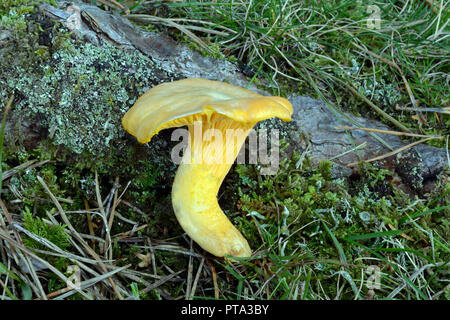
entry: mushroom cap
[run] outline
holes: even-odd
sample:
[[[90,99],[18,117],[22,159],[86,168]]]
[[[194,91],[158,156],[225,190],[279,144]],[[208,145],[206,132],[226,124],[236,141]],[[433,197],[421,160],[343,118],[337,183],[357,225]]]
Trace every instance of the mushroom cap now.
[[[126,131],[137,137],[138,141],[142,143],[149,142],[153,136],[163,129],[188,125],[201,120],[206,116],[208,120],[216,113],[243,124],[253,124],[266,119],[277,117],[285,121],[290,121],[293,110],[290,102],[286,99],[274,96],[264,96],[243,88],[235,86],[222,82],[196,78],[190,78],[182,80],[160,84],[150,89],[136,101],[132,108],[127,111],[122,120],[122,124]]]

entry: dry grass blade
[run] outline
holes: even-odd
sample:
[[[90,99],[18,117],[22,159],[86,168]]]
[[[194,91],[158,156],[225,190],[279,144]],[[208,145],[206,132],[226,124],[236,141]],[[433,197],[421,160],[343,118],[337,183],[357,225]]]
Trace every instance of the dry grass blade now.
[[[63,250],[50,241],[31,232],[27,230],[21,226],[17,223],[14,223],[14,227],[41,244],[45,246],[54,252],[59,253],[57,254],[53,254],[50,252],[44,252],[47,254],[58,256],[65,257],[74,261],[80,261],[93,264],[97,263],[98,261],[87,258],[81,257]],[[39,250],[34,250],[37,251],[41,251]]]
[[[447,135],[446,140],[446,148],[447,160],[448,168],[450,168],[450,160],[449,145],[449,135]]]
[[[49,248],[52,250],[51,252],[35,249],[32,251],[45,255],[63,257],[68,259],[74,262],[74,264],[96,277],[95,279],[108,281],[110,279],[102,278],[102,275],[96,272],[82,263],[84,262],[92,264],[96,266],[98,265],[98,261],[74,255],[61,249],[46,239],[38,236],[21,227],[19,224],[15,223],[14,225],[17,229],[26,234],[31,238]],[[91,292],[92,295],[99,297],[99,292]],[[58,295],[67,292],[67,290],[63,290],[59,292],[58,291]],[[58,224],[54,219],[50,219],[53,223]],[[31,268],[29,263],[27,263],[27,269]],[[69,293],[65,295],[67,296],[73,294],[74,292]],[[87,283],[94,281],[90,278]],[[37,261],[33,260],[33,265]],[[103,296],[99,298],[105,299]]]
[[[214,286],[214,293],[215,299],[219,299],[220,295],[219,287],[218,285],[217,278],[217,274],[214,265],[212,263],[208,263],[207,261],[207,263],[211,269],[212,273],[212,277]]]
[[[213,22],[203,20],[199,20],[182,18],[173,18],[172,21],[177,22],[184,22],[189,23],[188,29],[189,28],[191,28],[193,23],[199,24],[212,26],[215,28],[221,29],[227,31],[227,33],[223,32],[227,35],[231,34],[230,33],[234,34],[238,34],[238,32],[234,30]],[[211,31],[216,31],[211,29],[208,29],[204,32],[209,33],[214,33]]]
[[[183,248],[178,246],[168,245],[154,245],[152,246],[137,246],[137,248],[141,248],[152,249],[162,250],[174,252],[179,253],[186,255],[192,256],[198,258],[203,258],[204,256],[200,254],[186,250],[183,250]]]
[[[425,142],[432,139],[442,139],[442,137],[429,137],[424,139],[423,139],[407,145],[385,154],[368,160],[364,160],[364,162],[371,162],[381,160],[388,157],[392,156],[405,150],[414,146]],[[347,165],[348,167],[352,167],[356,166],[361,162],[355,162]]]
[[[47,268],[54,273],[63,281],[67,283],[68,283],[69,279],[62,273],[56,268],[45,260],[33,253],[32,251],[21,244],[0,232],[0,239],[2,239],[6,241],[10,244],[10,246],[20,250],[21,251],[26,254],[33,259],[44,265]],[[88,299],[91,298],[85,293],[81,291],[78,292]],[[46,299],[45,295],[43,299]]]
[[[120,3],[114,0],[96,0],[105,6],[123,11],[126,15],[128,15],[130,14],[130,10],[126,7],[124,6]]]
[[[122,240],[133,236],[133,234],[137,232],[146,228],[147,226],[148,225],[143,225],[138,227],[136,224],[134,224],[132,230],[120,233],[114,235],[113,238],[118,238]]]
[[[47,300],[60,295],[69,291],[75,290],[74,289],[74,288],[69,286],[68,287],[58,290],[46,295]],[[35,300],[41,300],[39,298]]]
[[[137,227],[137,223],[135,221],[128,219],[124,217],[116,211],[115,214],[115,215],[119,220],[123,221],[132,225]],[[125,232],[125,234],[129,234],[133,232],[127,231],[129,232]],[[141,228],[147,226],[145,225],[142,226],[138,228]],[[137,228],[136,230],[133,231],[137,231]],[[117,236],[116,234],[115,236]]]
[[[152,243],[150,238],[148,238],[147,237],[146,242],[149,246],[149,251],[151,255],[151,263],[153,271],[153,275],[156,276],[157,276],[156,260],[154,251],[153,251],[152,247]]]
[[[395,110],[406,111],[412,111],[431,112],[435,112],[439,113],[450,114],[450,107],[440,108],[416,108],[402,107],[396,106]]]
[[[371,128],[354,127],[344,126],[338,126],[340,127],[335,127],[335,129],[344,130],[361,130],[370,132],[374,132],[386,134],[390,135],[403,136],[415,137],[426,138],[433,138],[440,139],[443,137],[439,136],[430,136],[411,133],[386,130]]]
[[[63,299],[75,293],[77,289],[82,290],[80,289],[85,289],[97,283],[105,280],[112,277],[113,275],[118,273],[130,267],[132,265],[130,264],[125,266],[118,268],[117,269],[87,280],[83,281],[79,283],[75,284],[75,286],[69,286],[70,290],[60,293],[61,295],[56,299]],[[74,287],[76,286],[77,288]]]
[[[45,299],[45,291],[43,287],[37,274],[37,270],[35,269],[34,265],[29,256],[23,253],[19,250],[18,252],[17,250],[18,255],[21,259],[26,267],[27,270],[30,274],[32,279],[33,279],[35,286],[36,289],[34,290],[37,295],[39,296],[39,295]]]
[[[313,80],[310,73],[306,71],[306,78],[313,87],[315,91],[324,102],[329,110],[337,117],[341,116],[342,118],[346,119],[355,125],[360,126],[358,121],[357,121],[352,117],[345,113],[341,111],[337,108],[330,102],[328,98],[326,98]],[[369,133],[372,137],[388,148],[388,149],[393,150],[394,148],[390,146],[387,142],[382,139],[377,135],[373,133]],[[345,86],[349,85],[346,82],[342,82]],[[336,81],[337,79],[334,77],[330,77],[332,78]],[[371,103],[370,99],[368,101]],[[301,67],[301,64],[298,65]],[[395,119],[392,120],[396,121]]]
[[[118,204],[118,195],[119,181],[119,177],[116,177],[114,187],[114,199],[113,204],[111,210],[109,214],[108,226],[108,230],[111,230],[113,223],[115,215],[116,208]],[[108,255],[108,259],[112,259],[112,254],[113,254],[112,250],[112,246],[109,246]],[[110,240],[111,242],[111,237]]]
[[[120,186],[119,182],[118,184],[119,179],[117,176],[116,178],[112,188],[109,196],[107,197],[109,198],[106,209],[105,213],[106,213],[105,219],[108,219],[107,224],[105,221],[105,228],[107,232],[107,236],[106,241],[108,244],[105,251],[105,256],[106,256],[110,259],[112,259],[112,253],[113,255],[112,248],[111,235],[110,233],[112,226],[115,214],[115,209],[118,203],[118,189]],[[112,206],[111,204],[112,201]]]
[[[191,299],[195,296],[195,294],[199,278],[200,278],[201,272],[203,268],[205,260],[205,258],[202,258],[193,283],[190,295]]]
[[[10,226],[13,226],[13,220],[7,208],[4,203],[0,197],[0,207],[3,213],[6,218],[6,220]],[[22,241],[20,236],[17,232],[15,228],[12,228],[15,237],[19,243],[22,243]]]
[[[104,207],[103,202],[101,197],[97,171],[95,173],[95,189],[98,205],[99,203],[100,214],[101,212],[101,218],[103,222],[104,228],[102,231],[102,237],[104,231],[106,234],[105,242],[105,246],[100,247],[100,251],[105,254],[105,258],[107,256],[112,246],[111,241],[110,228],[109,226],[107,214],[108,214],[109,202],[108,202],[106,210]],[[112,199],[112,195],[116,186],[114,184],[112,191],[105,201],[106,202]]]
[[[352,152],[354,152],[363,149],[367,146],[367,142],[365,142],[353,148],[335,156],[328,159],[329,160],[331,161],[339,158]]]
[[[170,19],[163,18],[144,14],[131,14],[127,16],[128,19],[143,23],[160,23],[170,27],[174,27],[186,35],[204,49],[210,53],[214,53],[207,44],[194,34],[185,27],[177,23]]]
[[[94,259],[98,261],[99,265],[103,272],[107,272],[106,268],[98,255],[84,240],[78,233],[72,225],[70,221],[67,217],[63,209],[56,198],[49,189],[46,184],[40,176],[37,176],[38,181],[39,181],[49,195],[52,200],[57,208],[64,222],[67,226],[74,236],[82,245]],[[109,277],[109,281],[116,295],[120,299],[124,299],[118,290],[118,289],[114,281]]]
[[[138,213],[143,216],[147,215],[141,210],[135,206],[125,200],[120,200],[119,204],[123,204],[127,206],[133,210],[134,211]],[[134,221],[133,224],[135,224]]]
[[[449,265],[449,262],[443,263],[445,262],[438,262],[440,263],[432,264],[428,264],[423,266],[419,269],[414,272],[408,279],[412,282],[419,276],[427,269],[439,267],[443,265]],[[406,283],[402,283],[387,296],[388,299],[392,299],[396,297],[403,288],[404,288],[408,285]]]
[[[352,93],[360,98],[364,101],[381,116],[392,123],[393,124],[400,129],[405,132],[410,132],[410,130],[398,121],[384,111],[376,105],[365,96],[360,93],[354,86],[353,84],[348,83],[344,81],[345,82],[342,82]]]
[[[4,172],[2,175],[2,180],[5,180],[9,178],[18,172],[25,170],[35,162],[37,161],[35,160],[30,160],[13,168],[9,170]]]
[[[186,287],[185,298],[186,300],[190,300],[191,299],[190,297],[192,286],[192,282],[193,264],[193,259],[191,255],[190,254],[189,259],[187,274]],[[191,238],[190,243],[190,251],[193,252],[193,243]]]
[[[228,36],[228,33],[219,31],[206,28],[202,27],[194,26],[185,26],[186,29],[197,31],[201,32],[206,33],[212,34],[220,36]]]
[[[96,170],[95,175],[95,189],[97,200],[97,202],[99,206],[100,211],[103,216],[106,222],[106,215],[105,210],[103,206],[103,202],[100,193],[98,178],[98,175]]]
[[[91,236],[95,236],[94,227],[92,221],[91,214],[88,212],[86,216],[87,220],[88,227],[89,231],[89,233]],[[83,200],[85,207],[86,211],[87,210],[91,209],[89,207],[88,201],[84,198]],[[94,246],[94,241],[93,244]]]

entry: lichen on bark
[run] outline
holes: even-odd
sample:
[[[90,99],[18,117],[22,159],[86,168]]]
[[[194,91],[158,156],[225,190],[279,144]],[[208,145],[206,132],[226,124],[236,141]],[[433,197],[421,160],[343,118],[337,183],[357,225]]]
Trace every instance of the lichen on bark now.
[[[64,27],[41,14],[27,11],[16,17],[16,24],[11,19],[6,23],[0,24],[0,57],[0,100],[5,102],[10,95],[14,94],[14,115],[20,115],[21,121],[34,121],[47,130],[55,145],[63,145],[73,152],[78,153],[87,152],[97,155],[102,155],[113,140],[123,137],[125,133],[120,124],[120,119],[136,98],[155,84],[168,77],[167,73],[158,68],[152,60],[138,51],[124,51],[102,40],[98,46],[72,38],[68,30]],[[21,133],[14,132],[15,137]]]

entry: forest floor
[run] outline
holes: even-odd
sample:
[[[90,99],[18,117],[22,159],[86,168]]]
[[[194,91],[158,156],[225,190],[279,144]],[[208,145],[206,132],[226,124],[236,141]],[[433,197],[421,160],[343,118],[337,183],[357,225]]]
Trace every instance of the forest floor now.
[[[306,151],[283,160],[276,175],[262,176],[257,165],[239,164],[233,166],[219,191],[219,204],[255,251],[251,258],[217,258],[205,252],[188,238],[176,221],[171,207],[170,190],[175,168],[163,160],[133,159],[139,166],[129,166],[130,154],[116,155],[124,166],[122,175],[116,174],[118,168],[68,161],[60,149],[45,142],[32,149],[3,147],[6,114],[15,112],[13,100],[0,90],[4,116],[0,138],[2,179],[0,205],[0,299],[267,299],[271,300],[372,299],[450,299],[449,270],[450,209],[448,168],[437,177],[431,189],[419,185],[414,193],[406,193],[396,186],[394,172],[370,163],[362,163],[350,178],[335,177],[331,171],[331,162],[326,160],[313,167]],[[116,11],[143,29],[167,34],[208,56],[237,63],[251,83],[261,86],[269,93],[286,97],[292,94],[307,95],[337,106],[344,111],[383,122],[401,134],[418,134],[430,145],[448,149],[450,121],[449,89],[449,10],[446,1],[375,1],[369,5],[362,1],[341,0],[337,1],[180,1],[97,0],[98,8]],[[16,23],[18,29],[27,27],[22,17],[33,13],[33,4],[52,1],[7,0],[0,4],[0,31]],[[281,141],[281,149],[289,147],[286,141]],[[35,50],[35,55],[46,55],[44,51]],[[80,286],[75,290],[70,281]]]

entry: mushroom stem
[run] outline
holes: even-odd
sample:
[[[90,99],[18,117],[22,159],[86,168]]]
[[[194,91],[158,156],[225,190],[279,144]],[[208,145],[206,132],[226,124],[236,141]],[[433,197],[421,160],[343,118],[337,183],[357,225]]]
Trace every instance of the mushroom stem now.
[[[219,257],[226,255],[238,257],[246,257],[251,256],[251,250],[246,240],[238,230],[231,223],[221,209],[218,203],[217,196],[220,187],[232,164],[236,158],[240,149],[253,125],[253,123],[242,124],[223,117],[213,115],[209,121],[202,121],[202,131],[199,138],[199,134],[190,124],[189,129],[191,140],[191,151],[185,153],[176,174],[172,190],[172,200],[174,211],[179,222],[188,235],[204,249]],[[216,129],[214,138],[209,134],[208,129]],[[215,162],[211,164],[211,158],[215,158]],[[229,139],[227,132],[234,138]]]

